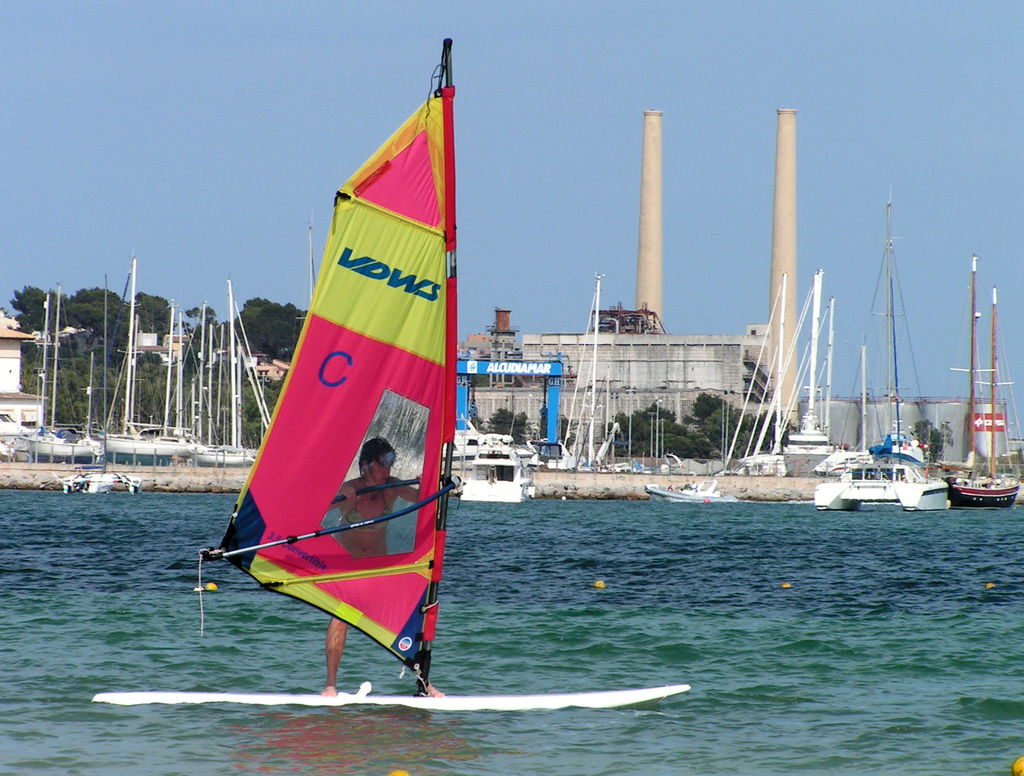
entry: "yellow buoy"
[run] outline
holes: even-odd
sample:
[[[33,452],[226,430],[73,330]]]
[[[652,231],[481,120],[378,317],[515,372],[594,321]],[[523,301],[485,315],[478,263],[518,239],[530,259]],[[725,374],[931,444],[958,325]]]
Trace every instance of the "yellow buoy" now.
[[[1011,770],[1011,776],[1024,776],[1024,757],[1019,757],[1013,764]]]
[[[996,585],[994,583],[990,582],[986,584],[986,589],[992,589],[996,587]]]
[[[594,587],[598,589],[605,589],[606,585],[604,581],[599,579],[594,582]]]
[[[208,582],[205,586],[206,591],[215,591],[218,589],[216,584],[212,582]]]
[[[790,588],[791,586],[791,584],[787,582],[783,582],[781,585],[782,588]]]
[[[410,776],[409,772],[405,770],[399,769],[400,770],[395,770],[388,774],[388,776]]]

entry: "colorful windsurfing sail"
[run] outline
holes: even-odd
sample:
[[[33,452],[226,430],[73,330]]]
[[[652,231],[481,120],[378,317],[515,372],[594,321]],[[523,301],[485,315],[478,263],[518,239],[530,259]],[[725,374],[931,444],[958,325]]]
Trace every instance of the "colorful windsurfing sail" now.
[[[221,546],[207,556],[227,558],[268,588],[314,605],[361,630],[426,679],[437,616],[437,590],[442,574],[447,499],[452,487],[449,450],[454,434],[456,345],[455,184],[450,40],[446,40],[430,97],[337,192],[333,219],[318,280],[287,380],[246,485],[241,492]]]

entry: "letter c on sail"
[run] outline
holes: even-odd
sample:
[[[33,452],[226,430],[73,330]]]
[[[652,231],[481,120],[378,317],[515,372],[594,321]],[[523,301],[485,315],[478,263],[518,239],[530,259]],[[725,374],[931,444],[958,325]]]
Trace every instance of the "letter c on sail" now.
[[[319,379],[321,383],[328,387],[338,387],[348,379],[343,373],[339,379],[333,380],[329,380],[325,375],[331,361],[337,358],[343,358],[349,367],[353,366],[353,361],[351,356],[343,351],[334,351],[324,358],[319,371]],[[343,365],[340,370],[343,372],[345,368]]]

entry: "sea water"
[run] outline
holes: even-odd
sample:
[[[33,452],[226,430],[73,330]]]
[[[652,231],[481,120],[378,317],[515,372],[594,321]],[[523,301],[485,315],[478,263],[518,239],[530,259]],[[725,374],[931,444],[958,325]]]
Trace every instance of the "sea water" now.
[[[4,584],[0,640],[0,775],[388,774],[401,768],[413,776],[460,774],[1004,774],[1024,751],[1024,545],[1020,510],[912,514],[888,508],[845,514],[816,512],[810,504],[698,504],[544,501],[515,505],[466,504],[452,507],[432,680],[449,694],[571,692],[689,683],[690,693],[629,709],[451,713],[382,708],[273,708],[238,706],[111,706],[89,702],[95,692],[141,690],[316,692],[322,687],[325,614],[259,587],[228,564],[204,564],[203,582],[216,582],[217,592],[197,595],[198,549],[219,543],[233,500],[226,495],[77,495],[0,491],[0,579]],[[412,693],[412,681],[384,651],[352,632],[342,664],[338,688],[352,692],[366,679],[381,693]]]

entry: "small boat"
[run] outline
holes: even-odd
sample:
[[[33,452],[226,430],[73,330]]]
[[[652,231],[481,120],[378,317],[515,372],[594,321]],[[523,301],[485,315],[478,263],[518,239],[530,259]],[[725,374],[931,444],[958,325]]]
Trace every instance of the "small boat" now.
[[[998,412],[996,400],[997,370],[996,337],[996,311],[997,295],[995,287],[992,294],[992,321],[989,413],[977,411],[975,394],[977,325],[976,291],[977,256],[972,256],[971,295],[972,308],[971,321],[971,349],[969,375],[969,395],[968,464],[961,473],[955,472],[946,477],[951,508],[1010,508],[1015,505],[1020,485],[1019,479],[1011,476],[998,476],[996,470],[997,448],[997,433],[1006,439],[1006,415]],[[987,464],[985,473],[977,472],[974,467],[979,431],[987,440]]]
[[[478,451],[475,458],[456,470],[462,480],[463,491],[461,497],[463,501],[516,503],[532,499],[535,493],[535,487],[525,462],[514,449],[512,437],[508,435],[486,433],[478,436]]]
[[[62,483],[63,492],[67,494],[76,493],[109,493],[118,485],[123,485],[127,492],[138,495],[141,491],[141,479],[120,473],[99,471],[100,472],[88,472],[80,471],[68,477],[56,477]]]
[[[706,480],[694,483],[688,483],[678,489],[670,487],[664,488],[649,484],[644,486],[645,491],[654,501],[664,501],[698,503],[737,502],[738,498],[723,493],[719,489],[717,480]]]
[[[899,504],[906,511],[921,511],[944,510],[949,507],[946,482],[940,479],[928,477],[921,468],[910,464],[893,461],[877,461],[871,463],[855,464],[845,470],[838,481],[821,482],[814,489],[814,505],[819,510],[834,510],[851,511],[859,509],[862,504]]]

